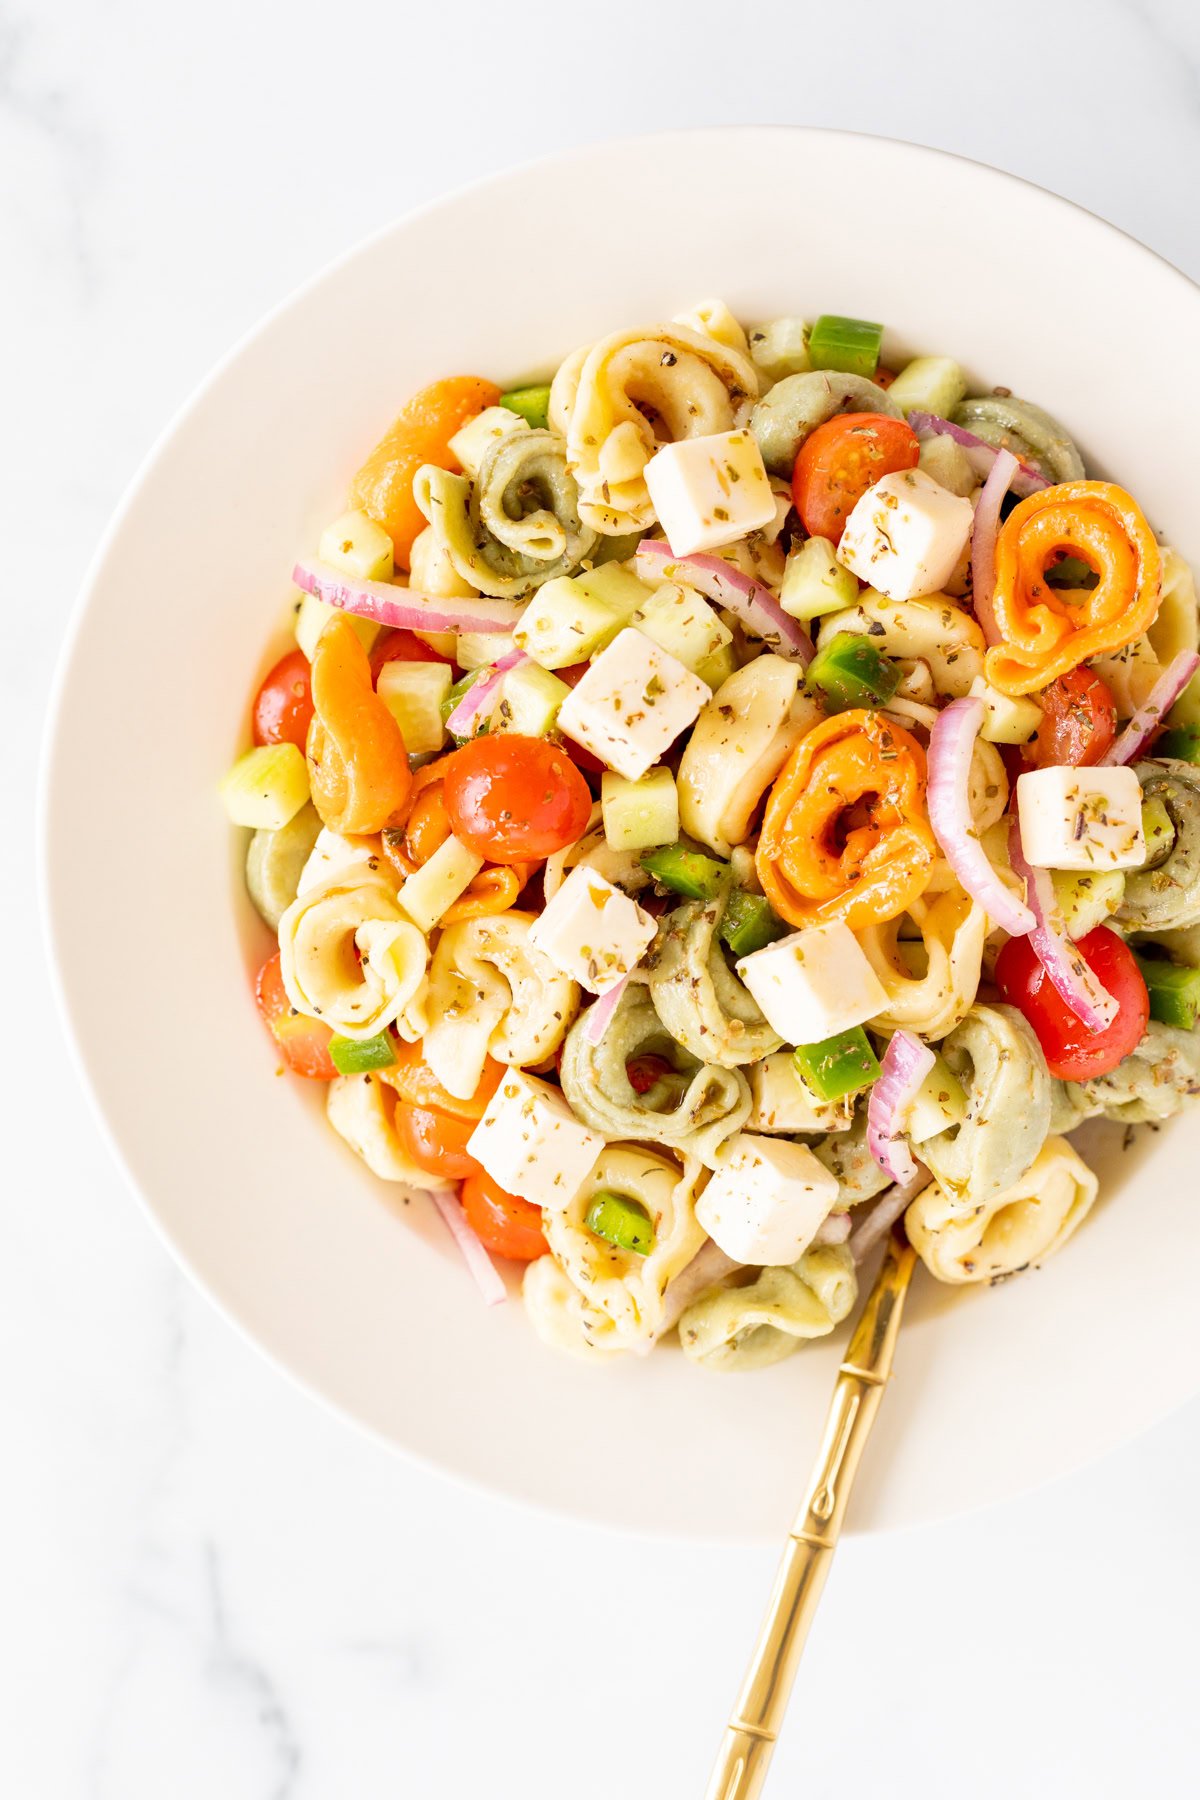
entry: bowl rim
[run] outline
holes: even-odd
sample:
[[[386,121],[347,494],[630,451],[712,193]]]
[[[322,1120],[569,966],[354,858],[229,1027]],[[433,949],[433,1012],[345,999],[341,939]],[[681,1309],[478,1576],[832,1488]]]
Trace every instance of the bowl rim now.
[[[236,362],[307,296],[388,238],[468,197],[499,188],[541,169],[559,168],[616,150],[643,150],[689,138],[736,137],[746,141],[784,136],[796,140],[875,144],[931,164],[957,163],[1071,210],[1124,241],[1197,297],[1200,283],[1129,230],[1087,206],[1031,178],[961,152],[889,134],[791,123],[733,121],[595,138],[512,163],[456,184],[378,225],[289,288],[237,337],[172,411],[135,464],[84,568],[55,656],[38,753],[35,807],[36,906],[50,988],[70,1059],[103,1143],[140,1209],[175,1264],[241,1338],[281,1376],[330,1413],[396,1455],[490,1501],[625,1538],[719,1545],[774,1541],[774,1535],[743,1530],[722,1535],[656,1520],[635,1523],[510,1490],[394,1437],[278,1354],[207,1280],[172,1234],[132,1167],[103,1106],[92,1075],[59,951],[53,897],[53,811],[64,697],[72,676],[84,621],[101,574],[150,473],[166,449]],[[930,1519],[977,1513],[1070,1477],[1069,1469],[1044,1477],[1031,1470],[1028,1480]],[[1187,1394],[1159,1399],[1118,1442],[1133,1443],[1187,1403]],[[919,1528],[917,1523],[901,1518],[858,1528],[876,1535]],[[1101,1441],[1071,1465],[1078,1472],[1107,1456],[1113,1444]],[[859,1535],[851,1516],[846,1535]]]

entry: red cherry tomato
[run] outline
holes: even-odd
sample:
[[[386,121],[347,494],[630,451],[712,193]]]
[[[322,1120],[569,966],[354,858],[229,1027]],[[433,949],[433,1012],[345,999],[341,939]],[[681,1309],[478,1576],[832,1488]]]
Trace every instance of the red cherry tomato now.
[[[534,1261],[549,1250],[542,1231],[540,1209],[524,1199],[507,1193],[481,1169],[463,1180],[460,1197],[467,1220],[488,1250],[496,1255],[523,1262]]]
[[[649,1092],[657,1082],[673,1073],[673,1067],[668,1060],[654,1053],[645,1053],[629,1059],[626,1065],[626,1072],[630,1085],[639,1096]]]
[[[370,662],[372,681],[377,683],[380,671],[385,664],[393,660],[420,662],[441,662],[457,668],[452,658],[444,655],[425,642],[409,629],[397,628],[383,632],[370,653]]]
[[[459,1180],[475,1172],[480,1167],[465,1147],[478,1121],[458,1117],[434,1108],[418,1107],[400,1101],[395,1116],[398,1134],[405,1149],[415,1162],[428,1173],[441,1175],[453,1180]]]
[[[1098,764],[1116,735],[1116,705],[1107,684],[1091,670],[1078,666],[1049,684],[1037,697],[1045,712],[1036,735],[1036,762],[1039,767],[1062,765],[1080,766]]]
[[[1023,1014],[1038,1037],[1051,1074],[1066,1080],[1083,1080],[1108,1073],[1135,1048],[1145,1034],[1150,1015],[1147,987],[1131,951],[1113,930],[1100,925],[1078,941],[1077,947],[1099,980],[1119,1004],[1115,1019],[1105,1030],[1097,1033],[1086,1028],[1054,989],[1028,938],[1011,938],[1004,946],[996,962],[995,981],[1003,998]]]
[[[282,981],[280,953],[276,952],[259,970],[255,983],[255,997],[260,1013],[290,1070],[298,1075],[317,1080],[333,1080],[338,1072],[329,1056],[328,1044],[333,1034],[328,1026],[294,1012]]]
[[[284,656],[270,671],[259,688],[253,707],[252,735],[256,745],[291,742],[303,751],[313,713],[309,663],[302,651],[296,650]]]
[[[885,474],[917,466],[920,442],[907,422],[880,414],[856,413],[838,415],[815,428],[803,442],[795,463],[792,482],[794,503],[807,533],[839,542],[849,515],[863,494]]]
[[[444,802],[454,835],[487,861],[504,864],[541,859],[576,842],[586,829],[593,802],[585,781],[562,747],[539,738],[497,733],[479,736],[442,760]]]

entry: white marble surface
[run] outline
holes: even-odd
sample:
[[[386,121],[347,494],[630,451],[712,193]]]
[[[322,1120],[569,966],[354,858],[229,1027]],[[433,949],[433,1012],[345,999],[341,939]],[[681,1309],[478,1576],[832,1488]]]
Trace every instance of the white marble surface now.
[[[636,1545],[496,1506],[408,1466],[326,1416],[257,1358],[184,1282],[122,1188],[76,1091],[39,961],[31,846],[37,740],[65,615],[104,520],[152,438],[217,355],[292,285],[399,211],[490,168],[622,129],[754,118],[851,125],[944,145],[1033,177],[1111,218],[1200,276],[1200,232],[1190,200],[1200,144],[1200,15],[1189,0],[1056,0],[1036,12],[865,0],[850,10],[765,0],[742,12],[704,0],[531,8],[214,0],[190,12],[137,0],[4,0],[0,7],[0,527],[6,982],[4,1206],[0,1215],[0,1394],[8,1447],[0,1490],[0,1792],[14,1800],[359,1800],[488,1794],[495,1800],[684,1800],[701,1794],[709,1756],[754,1634],[772,1554]],[[804,1668],[772,1792],[828,1792],[848,1771],[869,1790],[916,1796],[1120,1796],[1193,1792],[1200,1405],[1133,1447],[1039,1497],[935,1530],[844,1545]],[[1030,270],[1032,306],[1069,347],[1071,309],[1086,304],[1086,270]]]

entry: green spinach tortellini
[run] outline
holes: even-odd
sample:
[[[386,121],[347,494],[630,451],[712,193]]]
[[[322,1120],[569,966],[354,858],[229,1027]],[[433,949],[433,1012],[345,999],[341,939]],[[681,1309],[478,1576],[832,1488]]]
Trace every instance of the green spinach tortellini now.
[[[853,1259],[844,1245],[826,1245],[809,1249],[793,1266],[768,1267],[736,1274],[701,1296],[683,1312],[679,1322],[679,1340],[689,1360],[718,1372],[746,1372],[778,1362],[812,1339],[828,1335],[849,1314],[858,1293]]]
[[[728,964],[716,935],[728,897],[723,893],[711,900],[686,902],[664,918],[646,960],[652,1000],[660,1019],[676,1042],[701,1061],[731,1069],[758,1061],[780,1048],[784,1040],[770,1027],[752,996]]]
[[[974,1005],[962,1023],[942,1041],[942,1055],[968,1095],[965,1121],[931,1137],[919,1152],[946,1192],[977,1205],[1015,1185],[1031,1167],[1048,1135],[1051,1109],[1051,1080],[1037,1038],[1023,1016],[1012,1007]]]
[[[1166,759],[1139,763],[1136,770],[1146,800],[1158,799],[1167,810],[1176,836],[1165,859],[1153,868],[1129,871],[1126,877],[1124,898],[1118,914],[1119,921],[1135,931],[1150,932],[1176,929],[1200,922],[1200,770],[1188,763]]]

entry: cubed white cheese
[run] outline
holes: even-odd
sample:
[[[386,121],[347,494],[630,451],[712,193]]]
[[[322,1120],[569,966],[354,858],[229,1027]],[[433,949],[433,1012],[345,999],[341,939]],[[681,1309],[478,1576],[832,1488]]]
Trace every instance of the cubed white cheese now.
[[[657,932],[656,920],[598,872],[581,865],[573,869],[531,928],[528,941],[559,969],[593,994],[602,994],[622,980],[634,967]]]
[[[970,536],[974,515],[970,500],[951,493],[918,467],[885,475],[857,502],[845,526],[838,551],[839,562],[891,600],[904,600],[939,592],[951,576]]]
[[[775,521],[776,503],[758,446],[748,429],[682,439],[664,446],[646,463],[644,478],[660,524],[674,553],[681,556],[726,545]]]
[[[633,781],[645,774],[694,720],[711,695],[711,689],[668,652],[634,628],[624,628],[596,658],[559,710],[559,729],[591,751],[609,767]]]
[[[1022,846],[1027,862],[1037,867],[1081,871],[1137,868],[1145,861],[1146,853],[1141,814],[1142,788],[1134,770],[1127,767],[1084,767],[1054,766],[1023,772],[1017,780],[1016,796]]]
[[[323,826],[314,841],[313,848],[301,872],[297,888],[297,895],[305,894],[350,867],[372,859],[379,865],[379,854],[372,840],[341,835]]]
[[[737,1262],[756,1265],[786,1265],[794,1263],[805,1251],[837,1200],[839,1189],[836,1178],[807,1147],[788,1141],[738,1132],[719,1153],[717,1168],[696,1204],[696,1218],[721,1249]]]
[[[819,1101],[802,1082],[796,1071],[791,1051],[783,1050],[772,1054],[752,1065],[748,1072],[752,1098],[751,1111],[746,1121],[746,1129],[752,1132],[823,1133],[849,1130],[853,1120],[853,1099],[849,1097],[830,1103]]]
[[[559,1089],[513,1068],[506,1072],[467,1144],[468,1151],[503,1189],[548,1210],[561,1211],[568,1206],[589,1173],[606,1140],[577,1120]]]
[[[887,994],[850,928],[841,921],[805,928],[746,956],[735,967],[773,1029],[793,1045],[812,1044],[863,1023],[887,1008]]]
[[[449,441],[449,448],[460,464],[464,472],[473,479],[477,476],[486,454],[499,439],[512,434],[529,430],[528,422],[521,416],[503,407],[488,407],[464,425]]]

